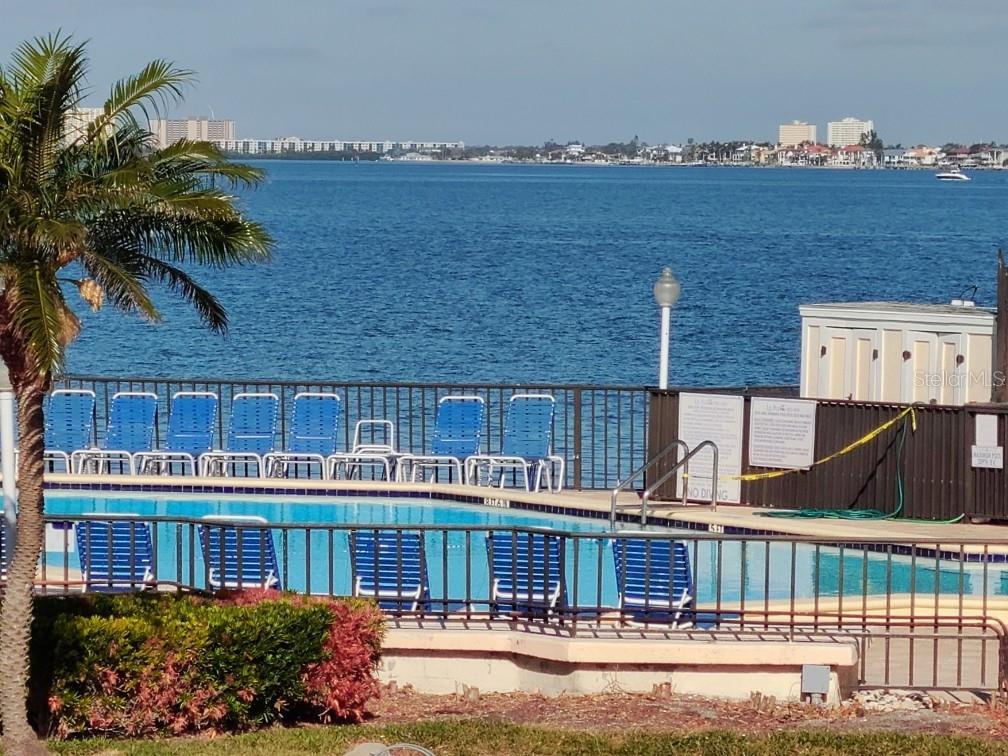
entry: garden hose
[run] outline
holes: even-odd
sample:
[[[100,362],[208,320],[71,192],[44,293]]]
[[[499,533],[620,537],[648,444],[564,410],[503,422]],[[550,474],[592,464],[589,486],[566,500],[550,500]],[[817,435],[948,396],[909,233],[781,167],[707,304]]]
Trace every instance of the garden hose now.
[[[905,493],[903,479],[903,451],[910,418],[904,418],[898,441],[896,455],[896,490],[897,506],[890,514],[877,509],[817,509],[807,508],[788,510],[773,510],[756,512],[758,516],[793,519],[828,519],[854,521],[879,521],[899,518],[901,522],[918,522],[934,524],[955,524],[965,519],[965,514],[946,520],[929,520],[921,518],[910,518],[900,517],[905,505]]]

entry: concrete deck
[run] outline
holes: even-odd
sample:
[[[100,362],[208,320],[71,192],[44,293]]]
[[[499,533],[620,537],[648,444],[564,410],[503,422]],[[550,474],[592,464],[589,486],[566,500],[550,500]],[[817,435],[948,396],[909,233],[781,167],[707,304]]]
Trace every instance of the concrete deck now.
[[[649,506],[650,516],[696,525],[699,529],[719,533],[729,528],[802,536],[812,539],[902,541],[941,546],[956,551],[963,542],[971,545],[963,550],[974,554],[988,548],[993,553],[1008,553],[1008,525],[959,523],[948,524],[895,520],[793,519],[760,515],[771,510],[737,505],[719,505],[715,511],[704,505],[684,506],[655,502]],[[608,516],[611,498],[609,491],[565,491],[561,493],[530,493],[518,489],[423,482],[411,483],[347,480],[322,481],[316,480],[200,477],[71,475],[54,473],[47,475],[47,482],[61,486],[80,484],[87,486],[115,483],[123,487],[156,485],[177,488],[179,494],[193,492],[194,488],[229,486],[242,489],[241,493],[267,493],[328,490],[345,496],[358,492],[364,495],[378,491],[387,492],[391,496],[419,491],[459,497],[474,497],[487,506],[508,507],[514,502],[569,510],[572,515],[588,511]],[[639,496],[628,491],[619,497],[620,512],[629,515],[639,510]]]

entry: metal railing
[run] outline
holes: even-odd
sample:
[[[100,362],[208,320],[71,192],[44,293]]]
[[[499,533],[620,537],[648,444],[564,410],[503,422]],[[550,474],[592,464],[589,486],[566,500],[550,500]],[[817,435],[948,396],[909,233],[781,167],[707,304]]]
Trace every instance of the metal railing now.
[[[84,388],[96,392],[96,442],[105,429],[111,397],[118,391],[151,391],[159,396],[157,439],[165,438],[170,397],[177,391],[212,391],[221,398],[215,441],[219,449],[226,435],[232,398],[236,393],[253,391],[277,393],[281,405],[277,441],[282,444],[290,418],[294,394],[303,391],[333,391],[343,399],[340,442],[344,446],[350,442],[357,420],[386,419],[393,421],[398,449],[422,454],[428,450],[432,439],[438,399],[451,394],[480,395],[486,403],[483,439],[484,452],[499,452],[508,400],[513,394],[525,392],[548,393],[556,398],[553,440],[554,452],[565,460],[566,473],[565,488],[608,490],[645,460],[648,413],[648,393],[645,387],[536,384],[432,383],[386,383],[313,381],[233,380],[68,375],[55,382],[54,388]]]
[[[617,520],[618,502],[618,497],[620,493],[626,490],[652,467],[660,462],[673,451],[682,450],[685,455],[689,455],[689,446],[680,439],[675,439],[655,455],[649,458],[646,462],[617,484],[611,492],[610,526],[615,529]],[[680,459],[677,454],[676,463]],[[685,494],[683,501],[685,504]]]
[[[682,468],[683,479],[688,476],[689,461],[699,453],[706,449],[710,449],[712,454],[711,493],[710,506],[712,510],[716,510],[717,504],[718,476],[718,447],[713,441],[705,440],[690,450],[683,458],[676,461],[670,469],[666,471],[643,492],[641,500],[640,523],[642,527],[647,525],[648,505],[651,498],[659,488]],[[683,484],[682,503],[686,504],[688,497],[688,487],[684,479]]]
[[[391,621],[427,624],[477,623],[482,627],[526,621],[572,636],[584,635],[772,639],[858,643],[861,684],[938,689],[1005,689],[1006,629],[1002,619],[1008,616],[1008,565],[994,561],[1008,555],[1008,543],[884,541],[846,538],[842,541],[814,540],[790,536],[740,536],[701,532],[650,532],[631,536],[655,543],[672,539],[685,546],[692,593],[684,607],[690,621],[669,624],[681,597],[670,592],[635,609],[620,604],[628,582],[617,576],[613,544],[629,534],[487,524],[481,526],[294,523],[260,525],[243,522],[236,526],[266,533],[275,547],[277,579],[285,590],[335,597],[352,594],[364,567],[380,567],[355,560],[351,538],[386,536],[402,544],[406,533],[420,550],[396,554],[402,593],[415,593],[416,585],[406,585],[406,561],[424,587],[418,605],[393,607]],[[212,567],[200,544],[199,527],[220,528],[221,523],[185,517],[116,517],[150,525],[152,588],[207,591]],[[40,591],[57,592],[111,587],[112,578],[83,574],[72,528],[80,520],[109,521],[107,515],[47,515],[47,548],[40,566]],[[558,545],[559,565],[553,572],[544,564],[518,560],[494,575],[486,538],[491,531],[509,538],[515,553],[542,553],[542,538]],[[514,584],[559,581],[556,601],[503,601],[493,588],[502,577]],[[396,519],[420,519],[419,505],[397,505]],[[135,559],[141,545],[130,542],[127,552]],[[127,578],[125,587],[143,587],[139,578]],[[650,562],[646,563],[644,583],[651,585]],[[263,572],[266,555],[253,571]]]

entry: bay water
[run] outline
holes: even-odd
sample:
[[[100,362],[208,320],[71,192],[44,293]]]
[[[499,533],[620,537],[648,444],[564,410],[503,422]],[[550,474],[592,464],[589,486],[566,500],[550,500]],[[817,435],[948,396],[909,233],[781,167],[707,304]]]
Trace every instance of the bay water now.
[[[185,304],[159,293],[164,322],[154,325],[108,311],[95,314],[79,306],[85,329],[67,357],[71,372],[117,375],[387,381],[575,382],[597,384],[654,384],[657,371],[658,315],[650,289],[662,266],[669,265],[682,283],[682,297],[673,312],[671,383],[685,386],[797,383],[799,363],[799,303],[887,299],[945,303],[976,283],[978,304],[993,305],[996,248],[1005,238],[1008,172],[976,172],[971,183],[939,183],[931,172],[726,168],[670,168],[260,161],[267,181],[240,199],[250,215],[264,223],[277,242],[272,264],[221,271],[196,270],[198,279],[222,300],[232,322],[226,338],[206,333]]]

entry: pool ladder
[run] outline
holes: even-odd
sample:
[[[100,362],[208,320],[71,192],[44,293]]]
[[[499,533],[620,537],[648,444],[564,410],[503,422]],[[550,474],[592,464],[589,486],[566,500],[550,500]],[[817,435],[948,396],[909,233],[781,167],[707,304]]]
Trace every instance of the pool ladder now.
[[[689,461],[701,451],[710,448],[713,455],[710,507],[716,510],[718,483],[718,447],[712,440],[705,440],[690,450],[687,444],[681,439],[676,439],[650,458],[626,478],[618,483],[611,493],[610,528],[615,531],[618,506],[618,495],[656,463],[664,459],[672,452],[676,451],[676,462],[643,492],[640,503],[640,523],[642,528],[646,526],[648,506],[650,499],[661,486],[681,469],[683,480],[681,504],[685,506],[688,502],[688,480]],[[683,451],[685,455],[679,458],[678,451]]]

